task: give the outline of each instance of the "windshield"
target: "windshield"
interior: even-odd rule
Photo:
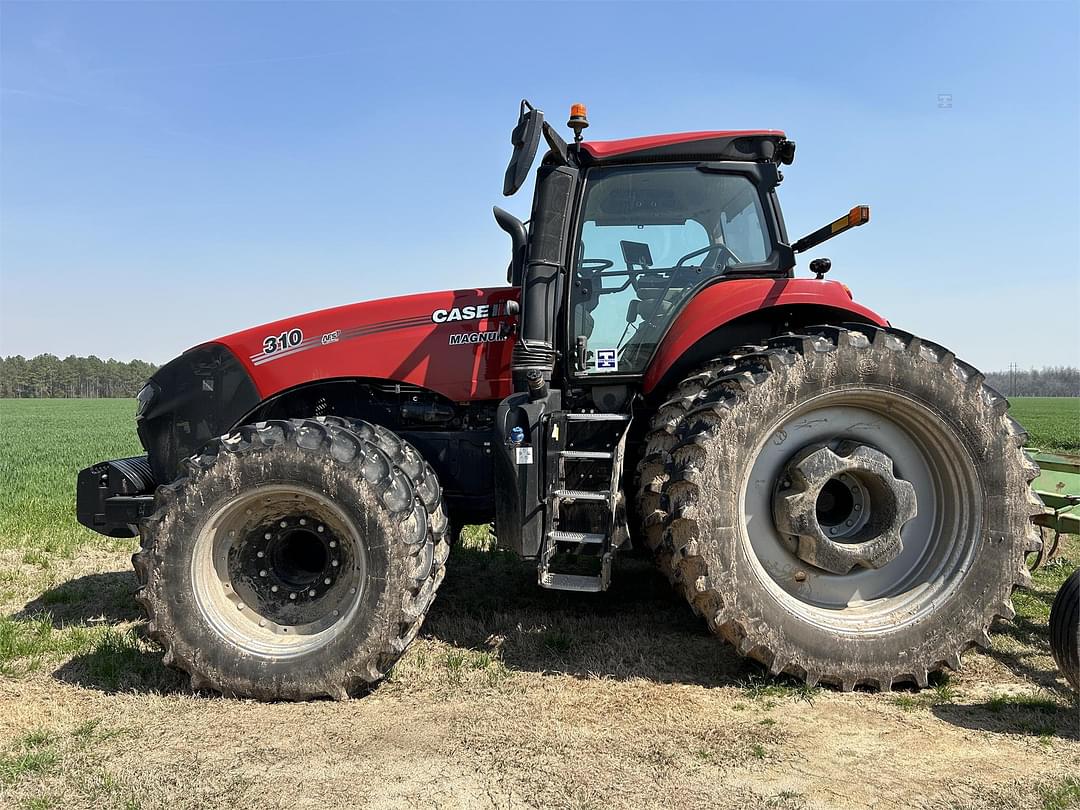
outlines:
[[[588,374],[640,373],[648,362],[669,321],[694,290],[708,280],[730,271],[768,262],[772,246],[757,186],[745,175],[702,171],[695,165],[594,168],[587,174],[571,298],[573,335],[587,338],[585,365],[577,370]]]

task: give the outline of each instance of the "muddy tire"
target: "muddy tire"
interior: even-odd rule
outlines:
[[[1040,544],[1031,519],[1042,507],[1028,486],[1039,470],[1022,452],[1027,433],[1007,415],[1007,401],[983,383],[983,376],[939,346],[895,330],[853,325],[816,327],[719,360],[686,380],[657,414],[639,470],[639,508],[645,523],[645,538],[689,602],[714,631],[775,674],[788,673],[810,684],[829,683],[849,690],[860,684],[887,690],[900,681],[926,686],[929,672],[960,666],[960,654],[974,645],[989,647],[988,629],[997,617],[1011,618],[1013,586],[1031,584],[1023,558]]]
[[[639,533],[660,571],[666,575],[673,584],[677,584],[670,546],[662,541],[668,517],[662,503],[662,493],[671,473],[670,455],[678,440],[678,434],[686,415],[700,397],[717,378],[734,371],[737,360],[744,355],[764,351],[764,346],[742,346],[727,356],[709,361],[680,382],[652,418],[646,437],[645,450],[635,472],[636,504]]]
[[[1059,590],[1052,605],[1049,621],[1050,646],[1056,664],[1074,690],[1080,692],[1080,625],[1080,570],[1075,570]]]
[[[247,426],[214,442],[184,464],[184,476],[156,490],[156,511],[141,524],[141,549],[132,558],[141,585],[136,597],[148,613],[148,634],[165,649],[164,663],[190,673],[192,687],[263,700],[300,700],[325,696],[342,700],[381,680],[415,637],[442,580],[448,551],[446,515],[437,478],[415,449],[389,431],[371,424],[331,418],[271,421]]]

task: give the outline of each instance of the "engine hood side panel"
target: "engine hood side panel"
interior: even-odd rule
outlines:
[[[513,337],[509,328],[514,319],[506,313],[506,302],[518,299],[519,289],[506,287],[435,292],[352,304],[288,318],[228,335],[215,341],[229,348],[250,374],[262,400],[302,384],[323,379],[357,377],[383,379],[422,386],[458,402],[499,399],[511,393],[510,359]]]

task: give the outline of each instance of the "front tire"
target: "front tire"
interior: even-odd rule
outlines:
[[[156,511],[141,526],[142,546],[132,559],[142,587],[136,595],[149,617],[149,636],[165,648],[165,663],[189,672],[192,687],[265,700],[300,700],[324,696],[343,699],[382,679],[416,635],[443,577],[448,548],[446,515],[435,474],[412,447],[382,427],[334,418],[272,421],[247,426],[214,442],[186,463],[186,476],[157,490]]]
[[[789,673],[810,683],[832,683],[848,691],[859,684],[884,689],[904,680],[926,686],[929,672],[960,666],[960,653],[974,645],[989,646],[988,628],[997,617],[1012,618],[1011,589],[1031,582],[1023,558],[1040,543],[1029,518],[1042,510],[1028,485],[1039,469],[1023,455],[1024,430],[1006,414],[1007,402],[983,384],[983,376],[940,347],[896,330],[857,325],[850,328],[820,327],[770,340],[762,349],[719,360],[684,384],[654,426],[641,467],[642,491],[659,489],[659,497],[645,501],[641,511],[652,524],[652,540],[678,587],[715,632],[775,673]]]

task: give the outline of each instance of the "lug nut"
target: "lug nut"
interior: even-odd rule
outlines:
[[[805,571],[799,570],[794,575],[795,581],[799,582],[803,582],[807,579],[807,575]]]
[[[332,560],[331,564],[333,568],[334,567],[337,567],[339,564],[340,563],[336,560]]]
[[[299,525],[306,525],[306,521],[307,522],[305,518],[301,518],[299,521]]]
[[[332,580],[328,577],[324,579],[324,584],[326,585],[330,585]]]
[[[317,528],[317,532],[321,533],[324,532],[324,526],[322,525],[318,525]]]
[[[257,557],[259,558],[263,558],[265,555],[266,554],[262,551],[258,551],[257,553]]]
[[[264,539],[268,539],[267,540],[271,539],[272,536],[271,533],[267,532],[265,533],[264,534]]]
[[[291,592],[288,597],[292,600],[294,600],[297,598],[297,594],[295,592]]]
[[[266,577],[268,573],[266,569],[262,569],[261,571],[260,569],[259,576],[262,577]]]
[[[287,525],[286,521],[283,520],[279,522],[280,527],[285,528]]]
[[[337,544],[336,541],[331,540],[329,543],[329,547],[332,548],[336,548]]]
[[[277,585],[273,585],[270,590],[274,593],[278,592],[279,589]]]
[[[315,597],[316,595],[316,591],[314,590],[309,590],[308,592],[308,596],[311,597]]]

